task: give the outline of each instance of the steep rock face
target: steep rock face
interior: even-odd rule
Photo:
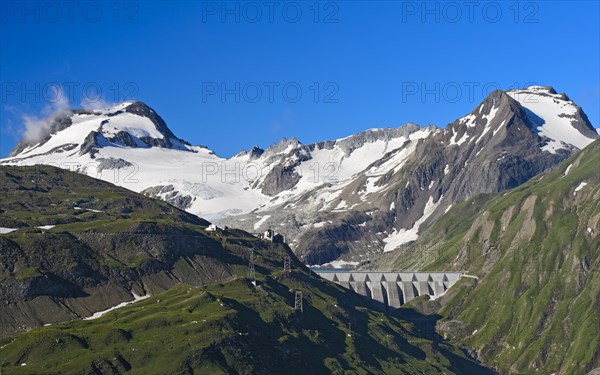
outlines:
[[[297,184],[300,179],[300,175],[294,170],[294,165],[284,166],[275,165],[263,181],[261,185],[261,192],[266,195],[273,196],[283,191],[291,189]]]
[[[264,152],[265,150],[261,148],[257,145],[256,145],[249,151],[245,151],[247,150],[242,151],[235,156],[238,157],[242,157],[248,155],[248,159],[251,161],[256,159],[260,157]]]
[[[148,188],[140,192],[142,194],[157,199],[161,199],[174,206],[183,210],[189,208],[192,202],[195,198],[189,195],[183,195],[174,189],[173,185],[161,185]]]
[[[82,144],[81,143],[79,154],[82,155],[88,155],[92,158],[95,158],[95,155],[98,151],[97,146],[105,139],[103,135],[95,131],[91,131],[85,138]]]
[[[172,139],[176,139],[187,144],[190,144],[176,137],[170,129],[162,118],[151,108],[143,102],[135,102],[127,106],[123,109],[128,113],[131,113],[141,117],[147,118],[155,125],[157,130],[164,136],[165,144],[160,147],[170,147],[173,145],[168,142]]]
[[[424,206],[431,197],[435,204],[441,200],[440,205],[445,209],[451,205],[469,198],[476,194],[497,192],[518,186],[537,174],[548,171],[571,154],[574,150],[560,150],[555,154],[540,151],[543,142],[540,136],[532,130],[534,126],[522,107],[514,100],[502,91],[495,91],[469,115],[450,124],[436,137],[431,137],[418,144],[406,167],[396,176],[390,176],[386,184],[393,184],[395,179],[399,182],[391,193],[398,219],[396,229],[405,228],[415,222],[422,215],[411,216],[411,208],[416,205]],[[441,214],[442,210],[438,210],[429,218],[434,219]]]
[[[122,145],[128,147],[136,147],[139,145],[138,144],[132,135],[128,133],[123,131],[119,131],[116,135],[107,139],[108,142]]]
[[[296,168],[304,161],[310,159],[310,152],[307,147],[301,144],[297,139],[293,138],[289,140],[283,138],[280,143],[274,145],[262,152],[254,149],[248,156],[248,160],[256,160],[260,158],[264,160],[264,164],[270,166],[266,171],[266,174],[262,181],[256,181],[254,187],[260,187],[261,193],[267,196],[273,196],[283,191],[291,189],[297,184],[301,177]]]
[[[476,193],[484,193],[495,192],[514,187],[528,180],[533,176],[554,166],[570,154],[567,150],[557,155],[547,155],[539,151],[542,141],[538,134],[533,131],[534,125],[519,104],[502,91],[495,91],[477,108],[469,116],[474,120],[459,120],[449,125],[448,138],[455,132],[457,138],[461,138],[460,131],[465,128],[465,137],[469,137],[465,146],[447,153],[446,158],[453,162],[453,166],[464,166],[451,172],[451,180],[459,180],[459,184],[455,184],[451,190],[455,202],[462,200]]]

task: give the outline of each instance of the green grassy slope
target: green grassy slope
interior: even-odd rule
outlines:
[[[463,352],[431,332],[419,315],[406,311],[388,315],[371,308],[368,301],[349,291],[319,278],[302,265],[287,246],[260,240],[242,231],[228,230],[219,236],[204,230],[206,222],[167,205],[91,179],[52,168],[2,168],[3,188],[0,204],[5,227],[21,227],[18,231],[0,235],[1,321],[8,325],[14,319],[24,319],[22,328],[0,338],[0,371],[4,374],[113,374],[129,372],[138,374],[195,373],[359,373],[450,374],[489,373],[486,369],[466,358]],[[97,320],[80,320],[93,312],[131,299],[130,290],[151,297],[110,312]],[[258,286],[252,285],[246,277],[251,248],[253,249]],[[295,290],[302,290],[304,312],[293,310]],[[292,257],[292,272],[282,271],[285,255]],[[69,322],[57,323],[53,319],[57,311]],[[40,230],[34,226],[56,224],[51,230]],[[103,211],[82,213],[73,206]],[[52,321],[50,326],[31,328]]]
[[[446,318],[439,326],[444,335],[472,349],[484,363],[495,366],[504,372],[513,371],[536,374],[558,373],[563,374],[581,374],[600,366],[600,218],[600,142],[596,142],[564,163],[555,171],[538,177],[515,189],[491,198],[481,196],[454,207],[417,242],[386,258],[380,263],[393,262],[396,268],[446,269],[463,270],[480,278],[474,286],[466,286],[445,304],[441,312]]]
[[[297,270],[289,274],[273,273],[259,277],[259,287],[253,287],[244,277],[221,284],[200,287],[180,284],[165,292],[112,312],[97,320],[72,322],[42,328],[20,335],[0,350],[3,373],[122,373],[128,371],[142,374],[191,373],[342,373],[350,369],[355,373],[395,373],[412,374],[463,373],[487,373],[484,369],[465,359],[461,353],[449,345],[418,337],[418,328],[397,318],[369,309],[360,298]],[[294,296],[293,290],[303,290],[303,313],[293,311]]]
[[[216,282],[230,279],[237,268],[244,268],[247,261],[222,250],[227,245],[223,238],[205,231],[206,221],[167,204],[89,177],[52,167],[40,166],[19,168],[2,166],[0,170],[0,227],[19,229],[10,233],[0,235],[0,300],[2,307],[0,318],[0,338],[47,323],[55,323],[87,316],[132,298],[131,292],[142,294],[159,292],[178,282],[197,283]],[[266,247],[247,235],[248,246]],[[37,226],[54,226],[42,230]]]
[[[79,231],[87,230],[92,222],[95,230],[106,231],[120,231],[125,230],[137,221],[148,219],[202,225],[207,225],[206,221],[161,201],[149,198],[120,187],[76,173],[53,167],[39,165],[31,167],[16,167],[0,166],[0,227],[15,228],[33,228],[46,225],[62,225],[48,231],[55,232],[62,230]]]

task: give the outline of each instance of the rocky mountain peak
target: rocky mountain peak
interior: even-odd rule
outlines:
[[[272,145],[265,150],[264,151],[265,155],[269,156],[281,153],[286,153],[296,148],[303,144],[295,137],[288,138],[284,137],[278,142]]]
[[[488,95],[477,107],[467,115],[455,121],[447,126],[444,130],[444,138],[447,143],[460,145],[466,143],[486,141],[486,143],[492,139],[499,132],[501,132],[500,137],[505,132],[501,131],[511,124],[517,123],[522,124],[527,128],[533,127],[529,122],[528,117],[523,107],[514,99],[505,92],[501,90],[495,90]]]
[[[126,106],[125,109],[126,112],[150,119],[154,124],[159,132],[167,139],[173,138],[188,144],[190,144],[176,137],[172,131],[169,128],[166,123],[161,116],[156,113],[153,109],[143,102],[138,101],[133,103]]]
[[[517,102],[503,91],[501,90],[495,90],[487,96],[484,100],[471,114],[483,117],[490,117],[490,115],[500,112],[506,111],[514,113],[519,113],[522,109]]]
[[[524,91],[533,91],[539,93],[544,93],[553,95],[557,95],[557,93],[553,87],[551,86],[543,86],[533,85],[525,88]]]
[[[250,159],[251,160],[258,158],[263,154],[265,150],[261,148],[257,145],[256,145],[249,151]]]
[[[578,106],[564,93],[558,94],[551,86],[531,86],[524,89],[507,91],[506,93],[521,105],[530,121],[533,125],[532,129],[538,133],[546,141],[545,151],[555,153],[559,150],[572,148],[582,149],[599,137],[597,132],[582,109]]]
[[[15,147],[10,156],[22,159],[37,156],[62,153],[78,148],[80,155],[88,155],[93,159],[100,148],[113,146],[135,148],[160,147],[188,151],[189,143],[175,136],[161,116],[144,102],[125,102],[108,108],[98,109],[80,109],[66,110],[40,122],[40,126],[44,132],[38,139],[25,138]]]
[[[238,153],[233,157],[242,157],[248,155],[249,155],[249,160],[253,160],[258,158],[263,154],[265,150],[261,148],[257,145],[255,145],[252,149],[248,150],[243,150]]]

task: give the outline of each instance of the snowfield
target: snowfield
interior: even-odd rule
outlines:
[[[546,88],[538,86],[532,86],[523,90],[511,90],[506,93],[534,114],[529,118],[532,118],[533,122],[538,124],[538,129],[539,134],[550,139],[550,142],[542,149],[556,154],[556,151],[569,145],[582,149],[595,140],[591,138],[588,138],[571,125],[571,119],[568,117],[575,115],[577,111],[577,107],[572,101],[563,99],[562,95],[550,93]]]

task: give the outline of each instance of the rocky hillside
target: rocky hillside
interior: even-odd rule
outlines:
[[[242,231],[228,229],[219,233],[205,231],[206,222],[167,204],[85,176],[52,167],[0,167],[2,224],[0,238],[0,315],[2,330],[0,341],[0,370],[4,373],[78,374],[83,373],[116,374],[128,372],[151,373],[280,373],[292,371],[307,373],[343,372],[349,370],[373,373],[491,373],[487,369],[466,357],[458,348],[447,343],[431,329],[436,320],[408,311],[389,315],[375,310],[360,296],[319,278],[302,265],[286,245],[261,240]],[[295,291],[302,291],[302,311],[294,311]],[[255,280],[248,279],[248,264],[251,258],[255,266]],[[283,270],[284,256],[290,256],[291,271]]]
[[[204,234],[202,230],[208,223],[202,219],[161,202],[85,176],[52,167],[38,166],[34,167],[0,167],[0,213],[0,241],[1,265],[0,269],[2,309],[1,320],[3,336],[41,325],[80,318],[130,299],[136,294],[141,296],[163,290],[178,282],[201,283],[221,281],[233,276],[232,260],[221,252],[222,244],[220,240]]]
[[[372,267],[400,269],[463,270],[479,278],[470,285],[464,285],[460,292],[442,307],[443,322],[438,325],[439,331],[456,342],[469,347],[484,362],[506,372],[582,374],[600,367],[600,211],[600,141],[596,141],[549,173],[541,175],[522,185],[503,194],[479,196],[454,207],[416,241],[386,255]]]

